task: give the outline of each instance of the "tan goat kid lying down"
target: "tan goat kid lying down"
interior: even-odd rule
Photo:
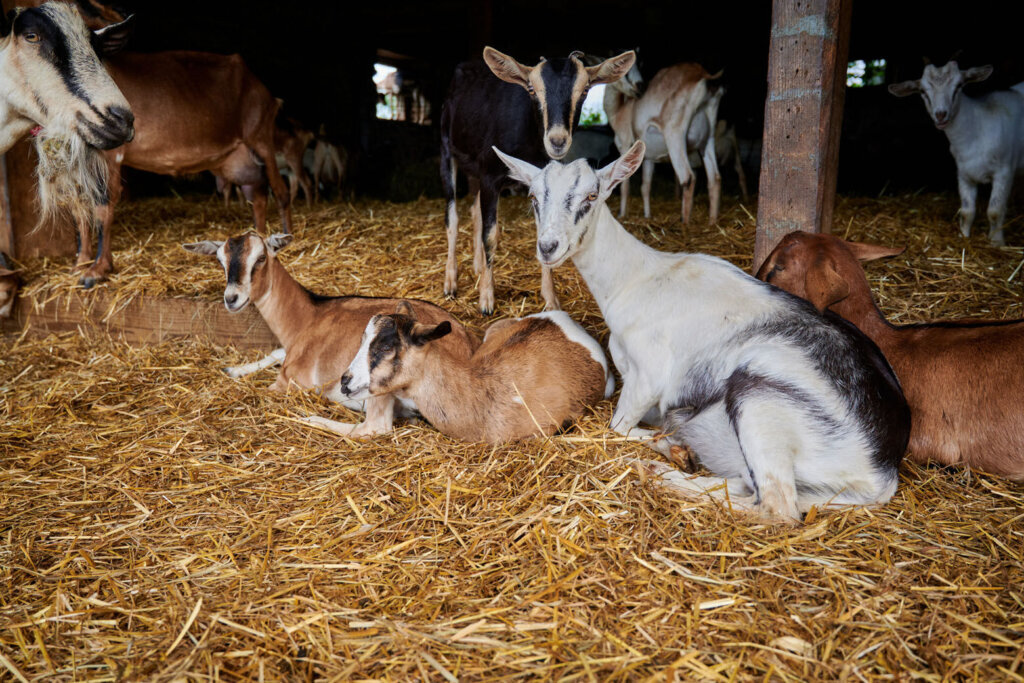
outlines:
[[[830,235],[795,232],[784,238],[758,271],[758,278],[811,301],[819,310],[829,309],[856,325],[879,346],[897,374],[911,409],[912,423],[908,457],[916,461],[969,466],[1024,481],[1024,421],[1020,403],[1024,396],[1024,321],[995,321],[971,320],[892,326],[877,309],[860,262],[901,254],[903,250],[846,241]]]
[[[392,394],[412,401],[423,416],[442,433],[464,441],[496,443],[553,434],[591,405],[610,395],[615,388],[602,347],[564,312],[556,311],[496,322],[488,329],[483,343],[470,359],[454,353],[442,343],[451,332],[450,322],[429,323],[403,301],[393,315],[377,315],[367,324],[360,348],[341,380],[340,393],[356,400]],[[353,426],[320,419],[319,424],[342,434],[349,434]]]
[[[225,269],[227,281],[224,296],[225,307],[231,312],[239,312],[252,301],[282,346],[267,357],[251,364],[225,369],[230,377],[240,377],[280,363],[282,367],[271,389],[285,392],[292,383],[302,388],[324,390],[328,398],[342,402],[351,409],[364,410],[364,402],[344,400],[337,392],[338,380],[356,354],[365,325],[377,314],[393,312],[400,299],[353,296],[327,297],[310,293],[292,277],[276,257],[277,253],[292,241],[290,234],[275,234],[265,239],[251,231],[224,241],[206,241],[182,245],[187,251],[216,257]],[[445,310],[427,302],[412,300],[406,304],[423,320],[431,324],[447,323],[453,331],[440,344],[451,357],[469,359],[478,344],[478,340]],[[391,431],[396,401],[390,394],[380,394],[365,401],[366,420],[353,435],[357,436]]]

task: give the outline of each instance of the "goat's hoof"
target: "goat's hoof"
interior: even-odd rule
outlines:
[[[88,290],[92,288],[102,280],[102,278],[95,276],[90,275],[84,276],[78,281],[80,285],[83,289]]]
[[[558,299],[550,302],[546,302],[543,310],[546,312],[557,311],[563,310]]]
[[[444,298],[451,300],[457,298],[457,289],[455,288],[450,289],[446,287],[444,290]]]

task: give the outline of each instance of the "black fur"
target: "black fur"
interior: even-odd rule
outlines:
[[[448,202],[454,202],[456,189],[450,172],[451,160],[457,161],[459,170],[480,182],[483,244],[488,267],[492,262],[492,234],[496,223],[498,198],[502,188],[515,183],[508,178],[508,169],[490,147],[496,146],[505,153],[538,166],[545,166],[548,160],[543,141],[544,134],[540,104],[523,87],[498,79],[483,61],[464,62],[457,66],[441,111],[441,172],[444,195]],[[576,68],[574,60],[561,58],[546,61],[542,68],[548,111],[548,126],[563,124],[569,132],[574,131],[579,122],[582,100],[573,112],[569,112],[572,85],[575,80]]]

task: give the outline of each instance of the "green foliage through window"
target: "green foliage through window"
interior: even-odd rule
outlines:
[[[886,60],[882,59],[874,60],[856,60],[848,63],[846,87],[858,87],[882,85],[885,83]]]

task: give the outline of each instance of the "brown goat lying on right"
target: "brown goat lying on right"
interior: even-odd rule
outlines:
[[[903,250],[846,241],[830,235],[795,232],[786,236],[760,267],[756,277],[806,299],[823,311],[827,308],[853,323],[878,345],[897,374],[912,412],[912,427],[908,457],[915,461],[962,465],[1024,481],[1024,366],[1024,321],[952,321],[896,326],[887,322],[874,303],[868,283],[859,262],[902,254]]]

